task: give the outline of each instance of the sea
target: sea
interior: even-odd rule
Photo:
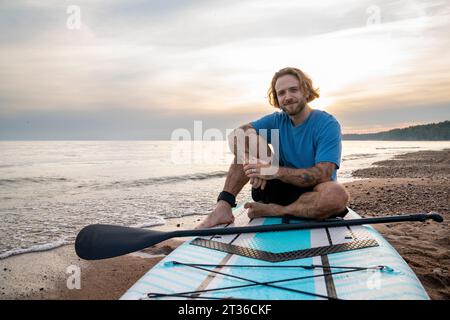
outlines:
[[[166,220],[197,214],[207,215],[213,209],[218,194],[222,189],[228,168],[233,158],[225,141],[0,141],[0,259],[23,253],[48,250],[73,243],[79,230],[88,224],[101,223],[140,227],[148,227],[165,224]],[[338,173],[338,181],[343,183],[355,180],[351,175],[354,170],[371,166],[375,162],[391,158],[399,154],[423,150],[441,150],[450,147],[450,142],[408,141],[343,141],[343,151],[341,167]],[[239,203],[250,197],[250,186],[246,185],[238,198]]]

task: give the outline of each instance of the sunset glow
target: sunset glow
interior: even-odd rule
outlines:
[[[39,129],[48,119],[71,124],[58,133],[62,137],[76,137],[80,123],[88,123],[95,139],[95,132],[117,132],[124,115],[139,122],[122,125],[135,128],[134,133],[124,132],[125,136],[161,139],[169,136],[174,128],[191,126],[194,120],[207,120],[210,126],[222,129],[233,127],[273,111],[267,100],[267,90],[274,72],[286,66],[298,67],[308,74],[322,96],[311,103],[312,107],[328,111],[337,117],[345,132],[364,132],[449,119],[450,64],[449,51],[450,7],[447,2],[402,0],[397,2],[385,1],[260,1],[245,1],[189,1],[164,3],[160,2],[82,1],[75,6],[81,11],[79,29],[69,29],[73,16],[65,3],[17,1],[2,4],[0,49],[0,138],[22,137],[26,130],[31,135],[39,135]],[[37,129],[22,126],[27,121],[36,124]],[[155,129],[151,135],[146,131],[149,126]]]

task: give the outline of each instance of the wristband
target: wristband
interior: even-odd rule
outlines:
[[[232,194],[226,191],[222,191],[219,195],[217,201],[223,200],[230,204],[231,207],[235,207],[237,206],[235,196]]]

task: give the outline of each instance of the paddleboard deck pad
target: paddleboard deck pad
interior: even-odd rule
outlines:
[[[152,268],[120,298],[124,300],[144,299],[149,300],[172,299],[240,299],[273,300],[372,299],[429,299],[428,295],[412,270],[390,244],[371,225],[356,226],[241,234],[190,238]],[[303,220],[272,217],[248,219],[247,210],[240,206],[234,210],[235,222],[228,226],[264,225],[286,223],[301,223]],[[361,217],[350,208],[344,219],[356,219]],[[216,228],[229,227],[222,224]]]

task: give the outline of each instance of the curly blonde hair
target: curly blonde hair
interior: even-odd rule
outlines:
[[[319,89],[314,89],[312,84],[312,80],[303,72],[299,69],[291,67],[287,67],[282,69],[275,73],[272,79],[270,87],[268,91],[268,98],[270,105],[271,105],[277,108],[280,108],[276,93],[275,86],[277,79],[285,75],[292,75],[296,77],[299,81],[300,89],[305,96],[308,103],[319,97]]]

